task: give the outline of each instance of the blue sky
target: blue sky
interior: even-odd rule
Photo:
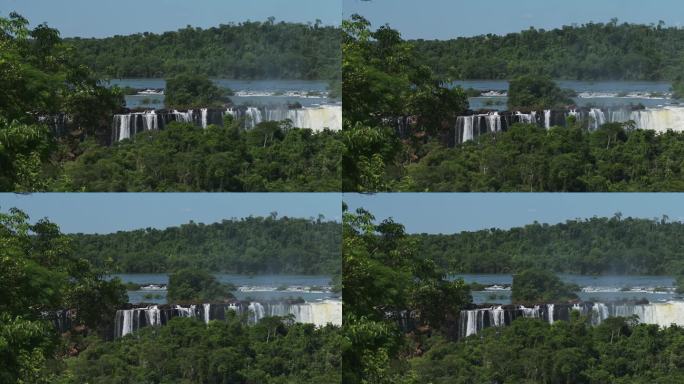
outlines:
[[[341,221],[341,194],[337,193],[164,193],[49,193],[24,195],[0,193],[0,211],[5,212],[12,207],[17,207],[30,215],[32,223],[45,216],[59,225],[64,233],[109,233],[117,231],[150,227],[161,228],[187,223],[191,220],[207,224],[234,217],[266,216],[275,211],[281,216],[310,218],[322,214],[329,220]]]
[[[684,26],[684,3],[680,0],[495,0],[480,1],[464,0],[343,0],[344,14],[345,18],[354,13],[360,14],[372,22],[374,27],[388,23],[394,28],[399,30],[404,38],[445,39],[461,36],[471,36],[489,33],[502,34],[519,31],[533,26],[537,28],[551,29],[574,23],[582,24],[591,21],[605,23],[616,16],[621,22],[652,23],[657,24],[661,19],[671,26]]]
[[[233,22],[252,21],[263,21],[273,15],[277,21],[314,22],[319,19],[326,25],[340,25],[342,10],[342,0],[114,0],[0,0],[0,15],[6,16],[12,11],[16,11],[29,19],[33,26],[46,21],[50,27],[59,29],[63,37],[81,36],[86,37],[99,37],[142,32],[161,32],[180,29],[188,25],[205,28]]]
[[[608,193],[600,194],[584,193],[580,194],[556,193],[533,194],[525,193],[493,193],[489,194],[469,193],[423,193],[419,194],[397,193],[372,195],[344,194],[343,198],[351,210],[362,207],[374,214],[378,221],[390,217],[404,225],[409,233],[453,233],[497,227],[505,229],[531,223],[535,221],[553,224],[576,218],[603,217],[611,217],[617,212],[621,212],[624,217],[660,218],[664,213],[673,221],[684,221],[684,193],[677,194],[647,193]]]

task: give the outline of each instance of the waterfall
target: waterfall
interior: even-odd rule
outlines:
[[[210,312],[211,304],[206,303],[208,304],[203,304],[203,309],[204,309],[203,313],[204,315],[204,320],[205,324],[208,324],[210,320]]]
[[[474,136],[473,129],[473,125],[475,117],[473,116],[467,116],[463,117],[463,134],[461,142],[464,143],[468,141],[473,140]]]
[[[589,122],[589,129],[592,130],[596,130],[606,123],[605,115],[603,111],[599,109],[595,108],[591,108],[589,112],[590,121]]]
[[[551,110],[544,110],[544,124],[546,129],[549,129],[551,126]]]
[[[152,326],[159,325],[161,324],[161,314],[159,309],[158,306],[150,306],[145,312],[146,319],[148,324]]]
[[[529,114],[524,114],[519,111],[515,113],[515,115],[520,123],[531,124],[536,123],[536,112],[532,112]]]
[[[201,111],[201,124],[202,128],[206,129],[207,128],[208,114],[208,110],[207,108],[203,108],[199,111]]]
[[[160,306],[156,305],[116,311],[114,337],[121,337],[134,332],[145,326],[159,326],[164,325],[171,319],[175,317],[185,317],[194,318],[207,324],[213,320],[225,320],[227,312],[232,311],[238,314],[248,313],[248,324],[254,324],[266,316],[275,316],[284,317],[290,315],[294,315],[294,321],[300,323],[309,323],[319,327],[329,324],[341,326],[342,322],[342,304],[340,300],[328,300],[299,303],[277,302],[258,303],[260,302],[219,304],[186,305]]]
[[[676,302],[641,304],[619,303],[578,303],[570,305],[566,304],[552,304],[536,305],[532,307],[524,306],[501,306],[462,310],[459,316],[459,327],[460,337],[466,337],[479,332],[484,328],[493,326],[497,327],[509,325],[515,319],[520,317],[541,319],[549,323],[562,320],[568,320],[570,311],[577,311],[583,316],[589,316],[592,325],[598,325],[610,317],[630,317],[636,315],[640,323],[653,324],[665,327],[675,324],[680,326],[684,325],[684,302]]]
[[[341,130],[342,120],[342,108],[338,105],[325,105],[321,106],[290,109],[283,106],[277,107],[252,107],[233,109],[225,112],[237,118],[245,117],[245,128],[251,129],[260,123],[266,121],[279,121],[290,120],[293,127],[310,129],[314,131],[321,131],[325,129],[329,129],[335,131]]]
[[[262,304],[255,302],[251,302],[248,307],[248,309],[253,317],[251,318],[253,323],[256,323],[265,316],[264,313],[264,308]]]
[[[255,127],[257,125],[262,122],[262,114],[259,108],[253,107],[248,107],[245,113],[247,117],[246,124],[246,128],[251,129]]]
[[[502,130],[501,123],[501,116],[497,113],[499,112],[493,112],[493,113],[485,115],[486,122],[488,131],[491,132],[499,132]]]
[[[471,310],[473,311],[467,311],[467,323],[466,336],[468,336],[477,333],[478,329],[478,313],[480,313],[476,310]]]
[[[133,331],[133,323],[132,321],[133,311],[130,311],[126,310],[128,311],[123,311],[123,323],[121,331],[121,336],[125,336]]]
[[[131,137],[130,126],[131,115],[114,115],[114,130],[115,128],[114,136],[118,142]]]
[[[194,114],[193,110],[190,109],[185,112],[181,112],[177,110],[174,110],[170,113],[175,116],[177,121],[188,123],[192,123],[194,122],[193,118]]]
[[[299,128],[306,128],[311,129],[314,131],[321,131],[327,128],[334,131],[338,131],[342,129],[342,106],[322,106],[320,107],[313,107],[298,109],[293,109],[288,111],[288,118],[293,122],[293,126]]]
[[[505,324],[505,312],[502,306],[497,306],[499,307],[496,307],[491,310],[492,320],[492,325],[498,327],[504,326]]]
[[[175,305],[177,306],[174,306],[174,309],[178,311],[180,317],[196,317],[196,305],[191,305],[188,307],[183,307],[179,305]]]
[[[244,125],[245,129],[251,129],[260,123],[266,121],[277,121],[292,120],[292,127],[310,129],[317,132],[326,129],[337,131],[342,130],[342,108],[338,105],[322,105],[322,106],[291,109],[286,106],[268,107],[230,107],[225,110],[218,110],[206,108],[202,108],[197,112],[193,110],[183,111],[174,110],[170,111],[156,111],[134,112],[126,114],[118,114],[113,117],[113,131],[112,138],[114,142],[133,137],[136,133],[146,130],[156,130],[163,129],[165,125],[173,121],[191,124],[205,128],[212,124],[222,126],[224,115],[229,115],[236,119],[244,118]]]

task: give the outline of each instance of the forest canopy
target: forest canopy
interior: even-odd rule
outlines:
[[[676,27],[666,27],[663,22],[653,25],[619,23],[616,18],[609,22],[567,26],[551,30],[531,28],[520,32],[501,36],[492,34],[446,40],[412,40],[416,54],[442,78],[459,79],[510,79],[521,75],[536,74],[546,75],[555,79],[574,80],[674,80],[679,77],[684,64],[684,29]]]
[[[101,76],[112,78],[162,78],[188,72],[214,77],[237,79],[306,79],[313,80],[340,79],[340,31],[338,27],[322,25],[318,20],[312,24],[276,22],[273,17],[266,21],[223,24],[217,27],[205,29],[188,26],[182,29],[158,34],[146,32],[125,36],[119,35],[102,39],[90,38],[65,38],[65,43],[75,48],[79,62],[88,66]]]
[[[70,234],[79,255],[95,265],[111,265],[114,272],[135,273],[162,273],[190,267],[206,269],[215,272],[250,274],[264,273],[281,274],[335,274],[340,272],[340,256],[341,224],[321,217],[310,219],[279,217],[274,213],[268,217],[254,217],[226,220],[218,223],[208,224],[190,222],[181,226],[162,229],[149,228],[130,231],[121,231],[110,234]]]
[[[538,268],[560,273],[593,274],[631,274],[656,275],[681,274],[684,270],[682,251],[684,247],[684,223],[669,220],[666,215],[658,219],[624,218],[619,212],[612,217],[595,217],[582,220],[578,219],[552,225],[535,223],[506,230],[494,228],[448,235],[434,234],[411,235],[420,243],[420,253],[427,256],[452,273],[511,273],[520,272],[528,268]]]
[[[117,191],[215,191],[219,192],[296,191],[340,191],[341,161],[339,154],[343,147],[339,132],[330,131],[314,132],[309,129],[291,128],[287,122],[263,122],[248,131],[240,127],[240,122],[224,119],[224,126],[211,125],[204,129],[193,124],[173,122],[162,131],[146,131],[110,146],[100,145],[90,140],[79,143],[75,150],[79,157],[62,162],[61,167],[44,176],[51,179],[50,189],[61,191],[89,191],[94,192]]]

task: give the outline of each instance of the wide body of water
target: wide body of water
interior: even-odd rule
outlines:
[[[219,282],[233,284],[239,289],[233,293],[238,300],[270,301],[301,298],[307,301],[315,301],[339,297],[339,295],[330,291],[331,276],[319,275],[257,275],[253,276],[230,274],[215,274]],[[134,304],[141,303],[166,304],[166,289],[142,289],[135,291],[128,291],[129,302]],[[120,278],[124,283],[129,282],[146,285],[151,284],[165,287],[168,283],[169,274],[115,274],[111,276]]]
[[[339,101],[327,98],[328,81],[288,80],[247,80],[211,79],[220,87],[230,88],[236,95],[229,97],[235,105],[261,106],[284,105],[298,103],[305,107],[333,104]],[[159,109],[164,108],[164,95],[148,94],[126,95],[126,104],[128,108],[140,108]],[[139,89],[165,89],[166,84],[164,79],[152,78],[143,78],[139,79],[111,79],[108,84]]]
[[[579,96],[573,99],[578,107],[612,108],[639,104],[651,108],[670,105],[679,105],[678,101],[671,99],[671,92],[672,84],[668,82],[634,81],[578,81],[558,80],[557,82],[561,88],[574,90]],[[483,91],[497,91],[487,96],[469,98],[470,104],[470,109],[475,110],[485,109],[500,110],[506,110],[507,96],[504,95],[508,90],[509,84],[507,80],[468,80],[452,82],[452,86],[460,86],[465,89],[471,88]]]
[[[611,275],[601,276],[592,276],[565,274],[558,274],[563,281],[579,285],[583,289],[577,293],[581,301],[607,302],[641,300],[645,299],[654,303],[678,300],[679,296],[674,292],[675,286],[675,277],[669,276],[647,276],[633,275],[615,276]],[[512,282],[512,274],[462,274],[450,276],[454,278],[462,278],[467,283],[477,283],[489,286],[500,286],[490,288],[484,291],[476,291],[472,292],[474,303],[479,304],[489,303],[494,304],[510,304],[510,286]]]

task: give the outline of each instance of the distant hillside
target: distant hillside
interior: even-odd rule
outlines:
[[[341,224],[337,222],[284,217],[280,218],[249,217],[237,220],[227,220],[212,224],[191,223],[161,230],[149,228],[103,235],[79,234],[71,235],[76,253],[99,266],[110,265],[118,272],[141,273],[167,272],[177,268],[192,266],[220,272],[250,274],[254,273],[335,274],[341,270]]]
[[[339,78],[341,58],[341,31],[338,27],[323,26],[319,24],[279,23],[270,20],[266,22],[250,22],[223,25],[207,29],[187,27],[178,31],[159,34],[145,33],[99,39],[70,38],[64,40],[75,48],[78,59],[101,75],[112,78],[137,77],[165,77],[184,71],[205,74],[209,76],[236,79],[328,79]]]
[[[508,230],[492,229],[448,235],[434,235],[430,234],[414,235],[420,242],[420,252],[448,269],[451,273],[509,273],[532,267],[537,267],[564,273],[593,274],[638,274],[663,275],[684,273],[684,224],[680,222],[669,222],[667,217],[652,220],[631,218],[622,218],[617,214],[611,218],[594,218],[583,220],[571,220],[554,225],[536,223]]]
[[[673,80],[684,70],[684,30],[672,27],[666,28],[663,23],[653,25],[619,24],[615,19],[608,23],[591,23],[578,26],[565,26],[555,30],[531,29],[502,36],[488,35],[440,41],[414,40],[416,55],[443,77],[449,76],[455,79],[509,79],[520,74],[543,73],[557,79],[582,80]]]

